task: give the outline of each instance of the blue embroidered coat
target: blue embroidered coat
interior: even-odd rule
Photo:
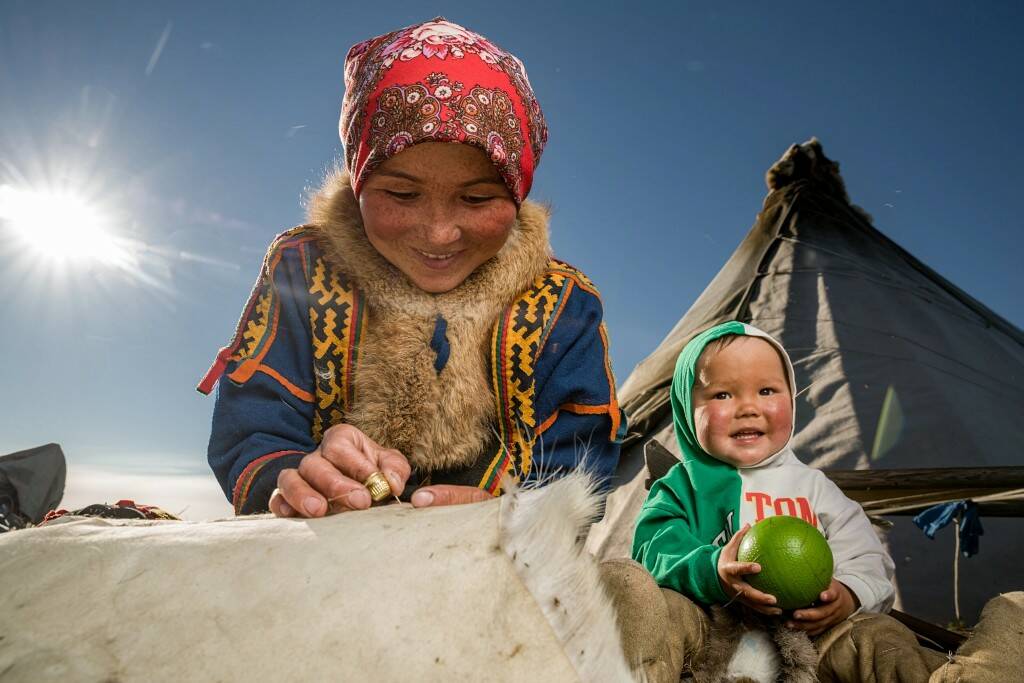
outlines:
[[[289,230],[274,240],[231,343],[220,352],[198,389],[206,394],[218,387],[207,459],[238,514],[264,511],[281,469],[297,467],[303,455],[316,449],[326,428],[344,421],[355,425],[383,446],[397,448],[409,458],[415,472],[406,493],[420,483],[477,485],[497,495],[506,472],[528,481],[557,475],[583,464],[604,483],[614,470],[626,424],[616,400],[600,296],[585,274],[548,256],[546,211],[525,202],[514,235],[500,255],[477,270],[453,296],[419,293],[365,241],[350,193],[342,189],[321,200],[320,223]]]

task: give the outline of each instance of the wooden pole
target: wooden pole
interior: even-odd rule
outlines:
[[[954,603],[956,623],[958,628],[962,625],[961,621],[959,597],[959,571],[960,549],[960,535],[959,530],[960,520],[960,516],[958,513],[954,518],[955,551],[953,571],[954,591]]]

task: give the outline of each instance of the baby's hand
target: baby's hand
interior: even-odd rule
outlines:
[[[791,619],[785,624],[790,628],[805,631],[811,636],[816,636],[820,634],[849,617],[859,606],[859,600],[846,586],[833,578],[828,589],[822,592],[820,596],[820,604],[816,607],[801,609],[794,612]]]
[[[718,560],[717,569],[720,583],[723,589],[728,596],[760,613],[774,616],[782,613],[781,609],[775,607],[776,601],[775,597],[757,590],[743,580],[743,576],[758,573],[761,569],[760,565],[756,563],[739,562],[736,558],[739,544],[751,526],[748,524],[738,531],[723,548]]]

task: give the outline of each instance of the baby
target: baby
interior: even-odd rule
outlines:
[[[831,662],[842,671],[830,672],[838,680],[867,680],[875,674],[870,654],[863,649],[874,641],[871,632],[877,625],[890,641],[894,624],[908,648],[917,648],[911,633],[883,613],[892,606],[894,565],[860,506],[846,497],[823,473],[800,462],[789,446],[794,430],[795,394],[793,367],[783,347],[766,333],[741,322],[726,322],[704,332],[688,343],[677,362],[670,393],[675,433],[684,458],[653,485],[637,521],[632,554],[650,572],[660,586],[676,591],[705,607],[738,603],[766,617],[762,633],[772,628],[783,659],[780,666],[786,674],[787,655],[783,642],[797,630],[816,637],[858,613],[872,613],[870,620],[858,615],[859,652],[850,653],[849,662]],[[737,547],[752,523],[773,515],[797,516],[814,525],[826,536],[834,556],[834,576],[815,604],[784,615],[774,597],[752,588],[743,577],[760,572],[760,565],[737,561]],[[728,661],[716,662],[717,676],[743,666],[743,649],[753,647],[743,628],[735,624]],[[704,611],[692,609],[698,623],[680,626],[708,631]],[[805,652],[803,669],[814,668]]]

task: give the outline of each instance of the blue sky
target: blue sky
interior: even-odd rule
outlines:
[[[0,317],[4,328],[0,370],[0,453],[59,441],[72,464],[69,496],[138,497],[144,480],[146,502],[175,507],[185,478],[212,501],[217,489],[205,487],[205,448],[212,403],[193,390],[217,349],[228,340],[268,243],[276,233],[303,220],[302,196],[341,152],[337,131],[344,54],[353,42],[440,14],[480,32],[523,58],[551,129],[532,197],[552,203],[555,253],[589,273],[603,292],[616,372],[621,382],[697,297],[748,231],[765,193],[763,172],[790,144],[817,135],[842,168],[851,196],[887,235],[1013,323],[1023,325],[1020,188],[1024,186],[1022,6],[1018,3],[728,3],[433,3],[273,3],[7,2],[0,14],[0,187],[34,188],[63,183],[86,196],[129,247],[133,269],[47,263],[14,239],[11,221],[0,220]],[[74,489],[87,471],[95,487]]]

